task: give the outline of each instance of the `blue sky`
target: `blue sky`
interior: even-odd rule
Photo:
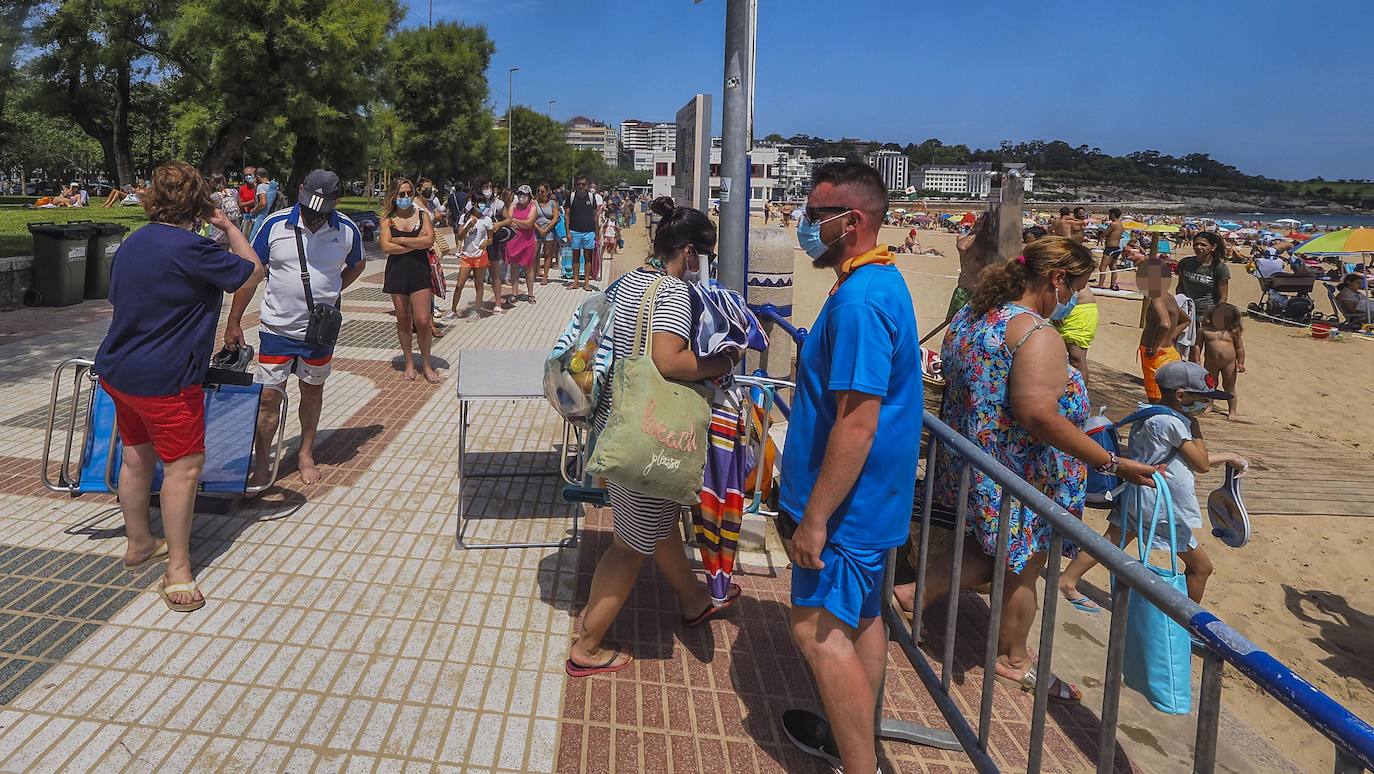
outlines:
[[[979,147],[995,146],[1000,140],[1061,139],[1118,154],[1149,147],[1177,155],[1202,151],[1251,173],[1287,178],[1374,178],[1374,68],[1367,56],[1374,43],[1374,3],[1369,0],[1165,0],[1142,4],[1105,4],[1048,0],[1033,4],[1010,0],[760,0],[755,112],[757,137],[773,132],[916,143],[929,137]],[[552,98],[555,119],[583,115],[614,122],[629,117],[668,121],[692,93],[712,93],[718,132],[722,73],[724,0],[497,0],[434,0],[434,17],[484,25],[498,48],[489,75],[494,100],[504,109],[508,67],[517,66],[514,101],[544,112]],[[411,0],[406,27],[425,23],[427,0]]]

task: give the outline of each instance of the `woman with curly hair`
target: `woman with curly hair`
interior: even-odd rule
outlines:
[[[119,499],[128,541],[123,565],[132,572],[167,558],[167,567],[158,589],[170,610],[185,613],[202,607],[206,600],[193,579],[189,546],[194,502],[205,457],[205,399],[202,387],[210,361],[223,295],[260,282],[264,269],[245,236],[212,201],[212,190],[197,170],[181,160],[159,165],[141,203],[151,223],[133,232],[119,247],[112,262],[109,295],[114,311],[108,331],[98,350],[94,370],[114,403],[123,449],[119,479]],[[159,461],[164,466],[159,508],[166,540],[155,540],[150,532],[149,509],[153,477]],[[205,221],[226,234],[229,250],[197,232]]]
[[[1087,467],[1118,474],[1133,483],[1148,485],[1155,468],[1111,454],[1081,430],[1090,408],[1082,375],[1070,365],[1065,343],[1051,324],[1067,317],[1098,265],[1087,247],[1068,238],[1050,235],[1025,245],[1023,254],[984,269],[968,304],[954,316],[941,350],[946,386],[943,398],[943,421],[1072,514],[1080,515],[1085,504]],[[1038,678],[1026,643],[1037,609],[1035,582],[1049,558],[1051,527],[1043,518],[1017,502],[1012,507],[996,671],[996,678],[1031,693]],[[977,587],[992,579],[1004,492],[982,471],[972,470],[968,499],[968,541],[964,542],[961,588]],[[914,583],[896,587],[896,594],[904,610],[926,605],[950,593],[952,554],[933,558],[926,571],[925,599],[914,600]],[[955,508],[962,463],[942,444],[935,465],[935,501]],[[1049,699],[1064,702],[1081,701],[1082,692],[1050,675]]]

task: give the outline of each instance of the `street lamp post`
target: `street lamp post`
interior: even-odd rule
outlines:
[[[507,120],[508,148],[507,179],[507,189],[510,189],[512,182],[512,153],[513,131],[512,120],[513,98],[513,73],[521,69],[518,67],[510,67],[508,71],[508,103]]]
[[[240,170],[246,167],[246,145],[251,139],[251,137],[245,137],[241,145],[241,161]]]
[[[558,101],[557,99],[549,99],[548,102],[548,107],[546,111],[546,117],[551,118],[551,113],[552,105]]]

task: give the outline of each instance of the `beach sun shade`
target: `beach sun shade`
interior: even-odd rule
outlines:
[[[1144,228],[1145,231],[1155,233],[1178,233],[1181,229],[1179,226],[1170,224],[1155,224]]]
[[[1133,220],[1131,221],[1125,221],[1122,225],[1125,230],[1143,230],[1149,228],[1148,224]]]
[[[971,212],[966,212],[960,222],[964,224],[973,224],[976,220],[976,216]]]
[[[1295,226],[1300,225],[1300,221],[1295,219],[1288,218],[1279,219],[1273,222],[1276,224],[1283,225],[1288,225]]]
[[[1294,252],[1309,255],[1345,255],[1365,253],[1374,253],[1374,228],[1362,228],[1344,229],[1320,235],[1308,240],[1296,248]]]

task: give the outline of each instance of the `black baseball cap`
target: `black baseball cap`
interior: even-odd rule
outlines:
[[[306,176],[299,199],[300,206],[319,212],[329,212],[334,210],[340,197],[341,186],[339,178],[334,172],[322,169],[315,169]]]

